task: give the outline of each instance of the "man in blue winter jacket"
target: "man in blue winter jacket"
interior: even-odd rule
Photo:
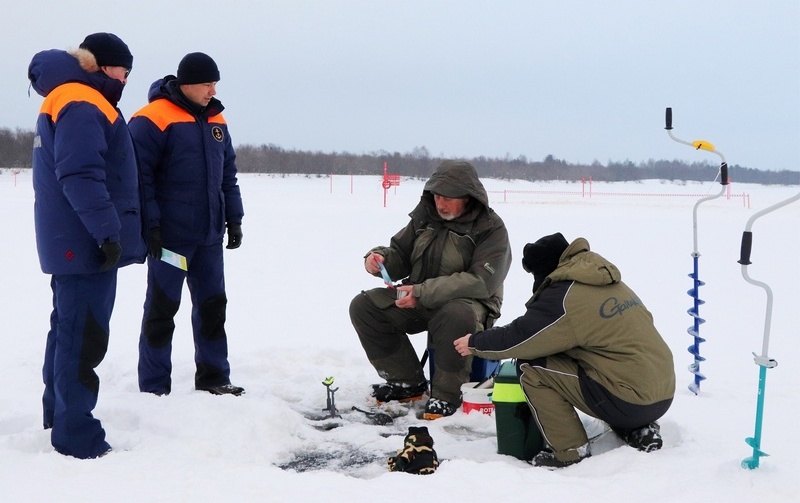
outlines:
[[[141,391],[163,396],[171,392],[171,354],[175,315],[179,308],[184,279],[188,285],[192,302],[192,321],[196,363],[195,388],[217,395],[241,395],[245,389],[231,384],[225,323],[227,299],[225,289],[222,243],[227,226],[228,249],[238,248],[242,241],[243,206],[236,175],[235,155],[220,101],[214,97],[220,76],[216,63],[207,54],[197,52],[186,55],[179,63],[177,77],[169,75],[152,83],[148,97],[150,103],[133,115],[129,127],[137,151],[145,201],[149,254],[147,288],[139,346],[139,386]],[[186,271],[161,260],[164,249],[186,256]]]
[[[109,324],[115,300],[118,268],[133,263],[143,263],[147,248],[142,237],[139,188],[134,150],[124,118],[116,107],[132,67],[133,57],[124,41],[111,33],[93,33],[75,51],[51,50],[39,52],[32,59],[28,72],[32,87],[45,98],[37,119],[33,150],[34,211],[37,248],[42,271],[52,276],[53,305],[43,367],[43,423],[45,429],[51,429],[51,443],[59,453],[84,459],[102,456],[111,449],[99,420],[91,416],[98,399],[99,379],[94,370],[104,359],[109,342]]]

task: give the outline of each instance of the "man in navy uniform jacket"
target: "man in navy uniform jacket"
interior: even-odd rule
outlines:
[[[49,50],[36,53],[29,66],[29,78],[35,91],[45,98],[37,119],[33,153],[34,211],[37,247],[42,271],[52,275],[53,306],[43,368],[45,390],[43,398],[44,428],[52,428],[51,441],[57,452],[79,458],[95,458],[111,450],[100,422],[91,415],[98,399],[99,379],[94,370],[104,358],[108,347],[110,319],[115,301],[118,267],[145,261],[146,246],[142,237],[140,197],[134,149],[124,117],[116,107],[132,67],[133,57],[124,41],[109,33],[95,33],[87,37],[75,51]]]
[[[171,392],[171,354],[175,315],[179,308],[184,279],[188,285],[192,302],[192,319],[196,367],[195,388],[215,394],[243,394],[244,388],[231,385],[225,327],[227,299],[225,289],[222,243],[227,226],[228,249],[238,248],[242,241],[243,206],[236,175],[235,155],[220,101],[215,97],[219,71],[213,59],[204,53],[190,53],[183,58],[178,66],[177,77],[170,75],[153,82],[149,92],[149,104],[134,114],[129,125],[138,156],[146,205],[149,253],[147,289],[139,346],[139,386],[141,391],[164,395]],[[160,260],[164,248],[187,257],[188,270],[184,271]]]

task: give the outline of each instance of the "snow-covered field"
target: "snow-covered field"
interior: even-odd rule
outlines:
[[[750,275],[767,283],[775,290],[769,355],[780,363],[767,373],[762,448],[769,454],[754,471],[739,465],[753,450],[743,440],[753,434],[759,373],[751,352],[761,353],[765,321],[765,292],[745,282],[737,263],[744,224],[753,213],[796,194],[799,187],[734,186],[733,194],[748,193],[750,208],[739,198],[713,200],[700,206],[698,227],[702,308],[703,372],[706,376],[699,397],[688,391],[691,338],[688,334],[692,261],[692,207],[698,197],[656,196],[646,194],[716,194],[720,185],[661,182],[593,184],[593,197],[555,193],[581,191],[581,183],[538,183],[483,180],[488,190],[551,191],[547,194],[490,192],[491,203],[509,227],[515,260],[507,282],[502,324],[521,314],[532,283],[519,264],[523,244],[559,230],[570,240],[581,235],[622,270],[623,278],[648,306],[675,356],[678,389],[673,406],[661,422],[665,448],[652,454],[641,453],[608,438],[599,443],[594,456],[570,468],[549,472],[497,452],[492,417],[462,413],[427,424],[442,464],[435,474],[425,477],[387,472],[384,459],[399,449],[408,426],[423,423],[404,417],[389,428],[355,424],[322,433],[296,411],[325,408],[324,377],[336,377],[338,407],[366,406],[370,383],[379,381],[363,354],[346,312],[351,298],[361,290],[382,285],[363,271],[362,256],[370,247],[384,243],[407,222],[407,215],[418,199],[424,181],[403,179],[400,186],[389,190],[384,208],[380,177],[239,176],[246,210],[242,248],[226,252],[229,344],[233,383],[247,388],[244,397],[217,397],[193,390],[194,369],[187,296],[175,322],[173,392],[164,398],[137,392],[137,345],[145,282],[145,266],[130,266],[121,271],[108,355],[98,369],[101,380],[100,399],[94,415],[102,420],[114,452],[102,459],[83,461],[55,454],[41,425],[41,365],[51,303],[49,280],[39,269],[34,240],[30,171],[14,174],[0,170],[0,221],[4,254],[0,267],[3,350],[0,359],[0,489],[3,501],[296,501],[300,502],[449,501],[638,501],[663,502],[796,501],[800,490],[796,415],[800,405],[799,269],[798,264],[800,202],[756,220]],[[379,460],[349,468],[298,472],[279,468],[300,453],[310,456],[344,452],[352,449]],[[462,427],[479,432],[471,437],[458,433]],[[599,193],[636,192],[638,197]],[[426,336],[414,338],[420,352]]]

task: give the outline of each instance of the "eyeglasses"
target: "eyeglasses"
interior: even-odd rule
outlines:
[[[110,71],[112,71],[117,72],[116,68],[123,68],[124,71],[123,78],[127,79],[131,72],[131,69],[128,69],[121,66],[102,66],[101,69],[107,75],[111,76]],[[120,78],[118,77],[112,77],[115,78]]]

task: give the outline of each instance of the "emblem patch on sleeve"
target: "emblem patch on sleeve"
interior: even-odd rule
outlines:
[[[211,130],[211,133],[214,139],[219,142],[222,142],[224,138],[224,134],[222,128],[218,126],[214,126]]]

